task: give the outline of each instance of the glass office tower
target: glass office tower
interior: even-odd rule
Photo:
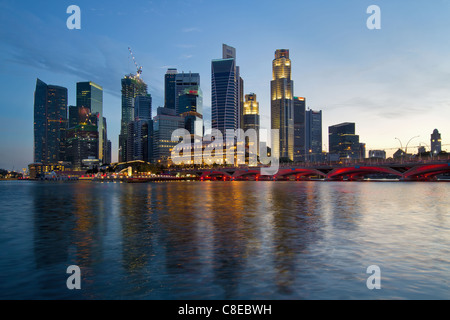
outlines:
[[[98,158],[101,162],[105,162],[105,143],[106,145],[105,134],[106,126],[103,120],[103,88],[91,81],[87,82],[78,82],[76,95],[77,105],[78,108],[88,108],[91,114],[97,114],[98,120],[98,149]]]
[[[121,129],[119,137],[119,154],[118,156],[119,162],[127,162],[127,153],[128,125],[130,122],[134,121],[135,117],[134,110],[134,103],[137,96],[147,96],[147,86],[143,80],[137,75],[130,74],[126,76],[121,80],[122,88],[122,108]]]
[[[166,73],[165,76],[165,102],[164,106],[169,109],[176,110],[176,95],[175,91],[176,77],[177,73],[178,75],[177,69],[173,68],[169,68]]]
[[[67,88],[52,85],[48,85],[39,79],[37,79],[34,100],[34,162],[47,164],[50,163],[56,163],[60,161],[65,161],[65,152],[67,120],[67,106],[68,92]]]

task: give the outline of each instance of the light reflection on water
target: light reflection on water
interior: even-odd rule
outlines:
[[[186,182],[145,184],[6,182],[0,184],[1,213],[0,218],[0,298],[7,299],[302,299],[449,299],[450,244],[449,183],[288,182]],[[66,267],[77,264],[82,269],[82,291],[69,291],[66,287]],[[371,265],[379,265],[382,272],[382,289],[371,291],[366,288],[366,268]]]

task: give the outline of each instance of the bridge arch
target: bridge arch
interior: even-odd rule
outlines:
[[[398,176],[400,178],[402,177],[402,173],[389,167],[364,166],[355,166],[353,167],[346,167],[336,168],[329,172],[327,176],[327,180],[340,180],[345,176],[349,176],[354,178],[363,176],[369,174],[386,174]]]

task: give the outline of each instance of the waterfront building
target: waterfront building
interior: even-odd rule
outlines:
[[[85,169],[83,163],[84,160],[91,159],[100,159],[98,154],[99,150],[98,146],[99,144],[99,137],[98,126],[94,124],[89,123],[80,124],[67,130],[67,153],[66,158],[68,162],[72,163],[73,169],[77,171]]]
[[[48,85],[39,79],[37,79],[34,97],[34,162],[45,163],[43,164],[54,163],[65,160],[65,154],[67,119],[67,106],[68,92],[67,88],[52,85]]]
[[[359,140],[359,135],[355,135],[355,123],[350,123],[346,122],[346,123],[337,124],[329,127],[329,153],[332,154],[338,155],[340,160],[349,159],[361,159],[365,154],[365,148],[366,147],[362,148]],[[364,152],[364,155],[361,153]]]
[[[180,142],[171,140],[173,132],[177,129],[184,128],[185,120],[183,117],[176,114],[175,110],[166,108],[159,107],[157,110],[157,115],[153,119],[153,141],[152,162],[165,164],[166,165],[171,163],[171,155],[172,149]]]
[[[291,79],[291,61],[289,58],[289,50],[285,49],[280,49],[275,51],[275,58],[272,63],[273,75],[273,79],[271,82],[271,129],[279,129],[279,139],[272,142],[272,152],[274,156],[278,156],[282,160],[294,161],[294,122],[293,99],[294,82]]]

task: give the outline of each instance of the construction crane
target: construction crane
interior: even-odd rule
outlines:
[[[142,73],[142,66],[139,66],[136,61],[133,53],[130,47],[128,47],[130,54],[137,69],[137,75],[139,78]]]

